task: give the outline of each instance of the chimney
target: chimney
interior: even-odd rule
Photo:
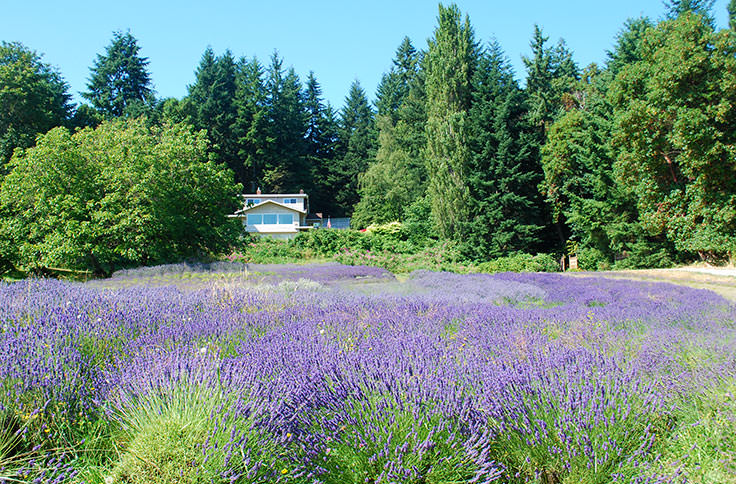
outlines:
[[[299,194],[304,194],[304,190],[302,189],[300,189],[299,192]]]
[[[261,195],[261,190],[259,186],[256,192],[257,195]]]

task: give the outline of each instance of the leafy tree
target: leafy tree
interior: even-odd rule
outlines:
[[[114,32],[112,43],[107,47],[104,55],[98,54],[94,64],[90,69],[91,75],[87,86],[89,90],[81,95],[106,117],[117,117],[130,114],[131,109],[138,113],[153,105],[153,91],[151,85],[150,75],[147,69],[149,62],[147,58],[140,56],[140,49],[135,38],[128,32]]]
[[[425,58],[427,107],[427,123],[426,128],[427,144],[426,157],[428,180],[428,195],[431,201],[433,217],[442,236],[449,239],[456,235],[461,222],[467,220],[469,195],[466,183],[467,167],[471,157],[468,142],[469,131],[468,112],[471,100],[471,81],[476,62],[476,48],[473,31],[467,16],[462,21],[458,6],[446,7],[439,5],[438,23]]]
[[[237,237],[239,226],[224,216],[237,208],[239,187],[228,170],[207,160],[206,138],[186,125],[172,125],[150,128],[141,120],[106,122],[95,129],[87,128],[72,134],[64,128],[56,128],[40,138],[36,146],[14,156],[10,163],[11,170],[0,187],[0,254],[20,269],[31,270],[60,266],[72,269],[88,269],[104,275],[125,266],[167,262],[226,249]]]
[[[42,134],[54,127],[66,124],[70,117],[72,109],[68,86],[59,73],[49,65],[42,62],[40,56],[20,43],[11,43],[1,42],[0,47],[0,168],[9,160],[15,148],[27,148],[33,145],[38,134]]]
[[[358,194],[358,179],[360,174],[366,171],[370,159],[374,158],[375,143],[374,114],[364,91],[356,79],[352,84],[340,116],[338,131],[338,141],[335,160],[327,174],[329,187],[334,191],[334,199],[327,211],[333,215],[351,215],[359,199]]]
[[[356,226],[367,226],[374,223],[383,223],[402,219],[407,208],[426,193],[426,171],[422,154],[426,144],[425,130],[426,118],[423,75],[420,70],[421,55],[414,48],[406,37],[397,50],[392,69],[384,78],[395,80],[392,87],[383,82],[379,87],[378,110],[376,121],[378,147],[375,160],[370,163],[366,172],[360,175],[359,184],[360,199],[354,212],[352,222]]]
[[[729,19],[729,28],[732,30],[736,30],[736,0],[730,0],[727,8]]]
[[[615,168],[623,183],[631,188],[637,196],[642,223],[653,234],[664,234],[681,252],[697,252],[705,258],[733,253],[736,236],[736,144],[736,65],[736,35],[730,30],[715,32],[708,20],[699,15],[684,13],[676,19],[664,22],[647,32],[641,50],[642,60],[623,69],[612,86],[611,99],[615,109],[614,137],[618,151]]]
[[[498,44],[494,42],[487,51],[481,53],[473,78],[473,102],[469,112],[471,160],[468,166],[467,182],[470,193],[469,221],[463,226],[463,247],[465,254],[474,259],[484,259],[496,257],[517,251],[527,251],[538,243],[539,226],[534,215],[534,200],[530,198],[527,187],[536,181],[537,173],[528,171],[530,153],[523,139],[524,97],[514,78],[513,73]]]
[[[307,130],[307,114],[304,104],[300,80],[292,67],[284,73],[283,62],[274,52],[266,81],[266,96],[265,100],[267,113],[267,144],[264,151],[264,172],[263,176],[264,188],[271,191],[292,193],[311,184],[311,171],[307,158],[307,144],[305,138]]]
[[[522,57],[527,69],[525,94],[527,99],[526,127],[524,141],[530,154],[526,159],[527,164],[522,171],[535,174],[530,180],[525,195],[532,203],[531,211],[537,215],[536,225],[554,227],[557,238],[557,248],[564,246],[567,235],[564,225],[552,222],[551,215],[542,195],[535,187],[543,180],[543,171],[540,163],[541,150],[545,143],[549,126],[569,107],[575,103],[575,95],[573,88],[579,76],[578,70],[564,42],[560,40],[556,47],[547,47],[548,37],[544,36],[540,27],[535,25],[533,37],[530,45],[532,49],[532,57]],[[548,250],[553,244],[552,230],[543,230],[542,235],[542,248]]]

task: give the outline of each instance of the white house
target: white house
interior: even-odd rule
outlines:
[[[246,231],[266,235],[280,239],[287,239],[292,238],[300,231],[312,228],[306,225],[306,217],[309,208],[308,197],[301,189],[299,194],[262,194],[259,188],[255,194],[248,194],[242,195],[244,204],[243,208],[229,217],[241,219]]]

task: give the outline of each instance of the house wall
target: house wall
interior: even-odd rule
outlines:
[[[298,226],[303,225],[304,221],[305,215],[274,204],[267,204],[249,209],[241,218],[244,227],[247,232],[269,235],[275,238],[290,238],[296,235]],[[289,224],[260,224],[248,225],[248,220],[247,215],[251,215],[258,214],[262,215],[265,214],[289,214],[293,216],[293,223]]]

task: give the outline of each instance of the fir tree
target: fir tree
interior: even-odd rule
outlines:
[[[350,216],[358,200],[358,178],[360,174],[366,171],[369,161],[374,157],[375,147],[374,114],[368,101],[364,90],[356,79],[352,84],[340,117],[338,132],[338,140],[336,158],[328,174],[328,184],[334,192],[334,204],[330,208],[335,216]]]
[[[335,144],[337,140],[337,125],[332,107],[323,105],[321,86],[311,70],[307,79],[304,100],[307,115],[306,154],[311,171],[312,185],[303,187],[309,194],[311,207],[315,210],[321,212],[329,202],[330,196],[327,184],[327,177],[329,166],[333,163],[335,155]]]
[[[517,251],[527,251],[538,243],[537,233],[540,229],[533,212],[534,200],[530,198],[527,187],[534,184],[538,174],[526,170],[530,164],[524,160],[532,156],[522,142],[522,118],[524,106],[522,93],[513,77],[513,73],[497,43],[493,43],[488,50],[481,55],[473,77],[473,101],[469,114],[471,130],[470,143],[472,154],[468,169],[468,184],[471,201],[469,211],[470,219],[463,227],[463,250],[470,258],[481,259],[495,257]]]
[[[421,154],[426,144],[425,129],[424,89],[419,67],[421,56],[406,37],[397,50],[391,70],[379,86],[378,92],[376,124],[378,145],[375,159],[360,177],[359,186],[360,201],[356,206],[352,222],[358,227],[379,223],[402,220],[405,209],[426,192],[426,172]]]
[[[714,21],[711,12],[715,0],[665,0],[664,3],[667,11],[666,14],[668,19],[674,19],[685,13],[690,12],[701,15],[712,25]]]
[[[633,19],[628,19],[625,23],[623,28],[617,35],[614,50],[607,52],[608,61],[606,66],[614,77],[625,65],[641,60],[640,50],[641,42],[646,31],[653,27],[653,23],[646,17],[641,17]]]
[[[236,86],[236,68],[234,59],[230,51],[226,51],[221,57],[216,57],[211,48],[207,48],[202,57],[196,73],[195,83],[189,87],[189,106],[192,124],[198,129],[205,129],[211,144],[210,149],[215,161],[226,165],[233,170],[236,175],[236,181],[241,182],[245,179],[244,166],[239,155],[238,138],[236,134],[237,109],[235,104]]]
[[[151,106],[153,102],[153,90],[151,86],[150,74],[147,69],[149,62],[147,58],[140,56],[140,49],[135,38],[129,33],[115,32],[111,44],[107,47],[104,55],[98,54],[94,64],[90,69],[91,75],[87,85],[88,91],[82,94],[99,112],[108,117],[116,117],[126,115],[129,109],[135,108],[139,110],[143,107]]]
[[[237,108],[236,132],[239,138],[239,157],[242,161],[244,169],[243,182],[245,189],[253,194],[263,183],[264,162],[267,138],[268,117],[265,100],[266,96],[263,78],[263,68],[257,58],[249,59],[241,59],[238,64],[237,86],[235,103]]]
[[[265,189],[275,192],[293,193],[311,184],[310,178],[311,172],[307,158],[307,148],[305,139],[307,128],[307,115],[302,98],[301,83],[293,68],[284,71],[282,60],[274,52],[266,81],[266,104],[268,120],[267,131],[267,142],[264,155],[264,173],[263,180]]]

